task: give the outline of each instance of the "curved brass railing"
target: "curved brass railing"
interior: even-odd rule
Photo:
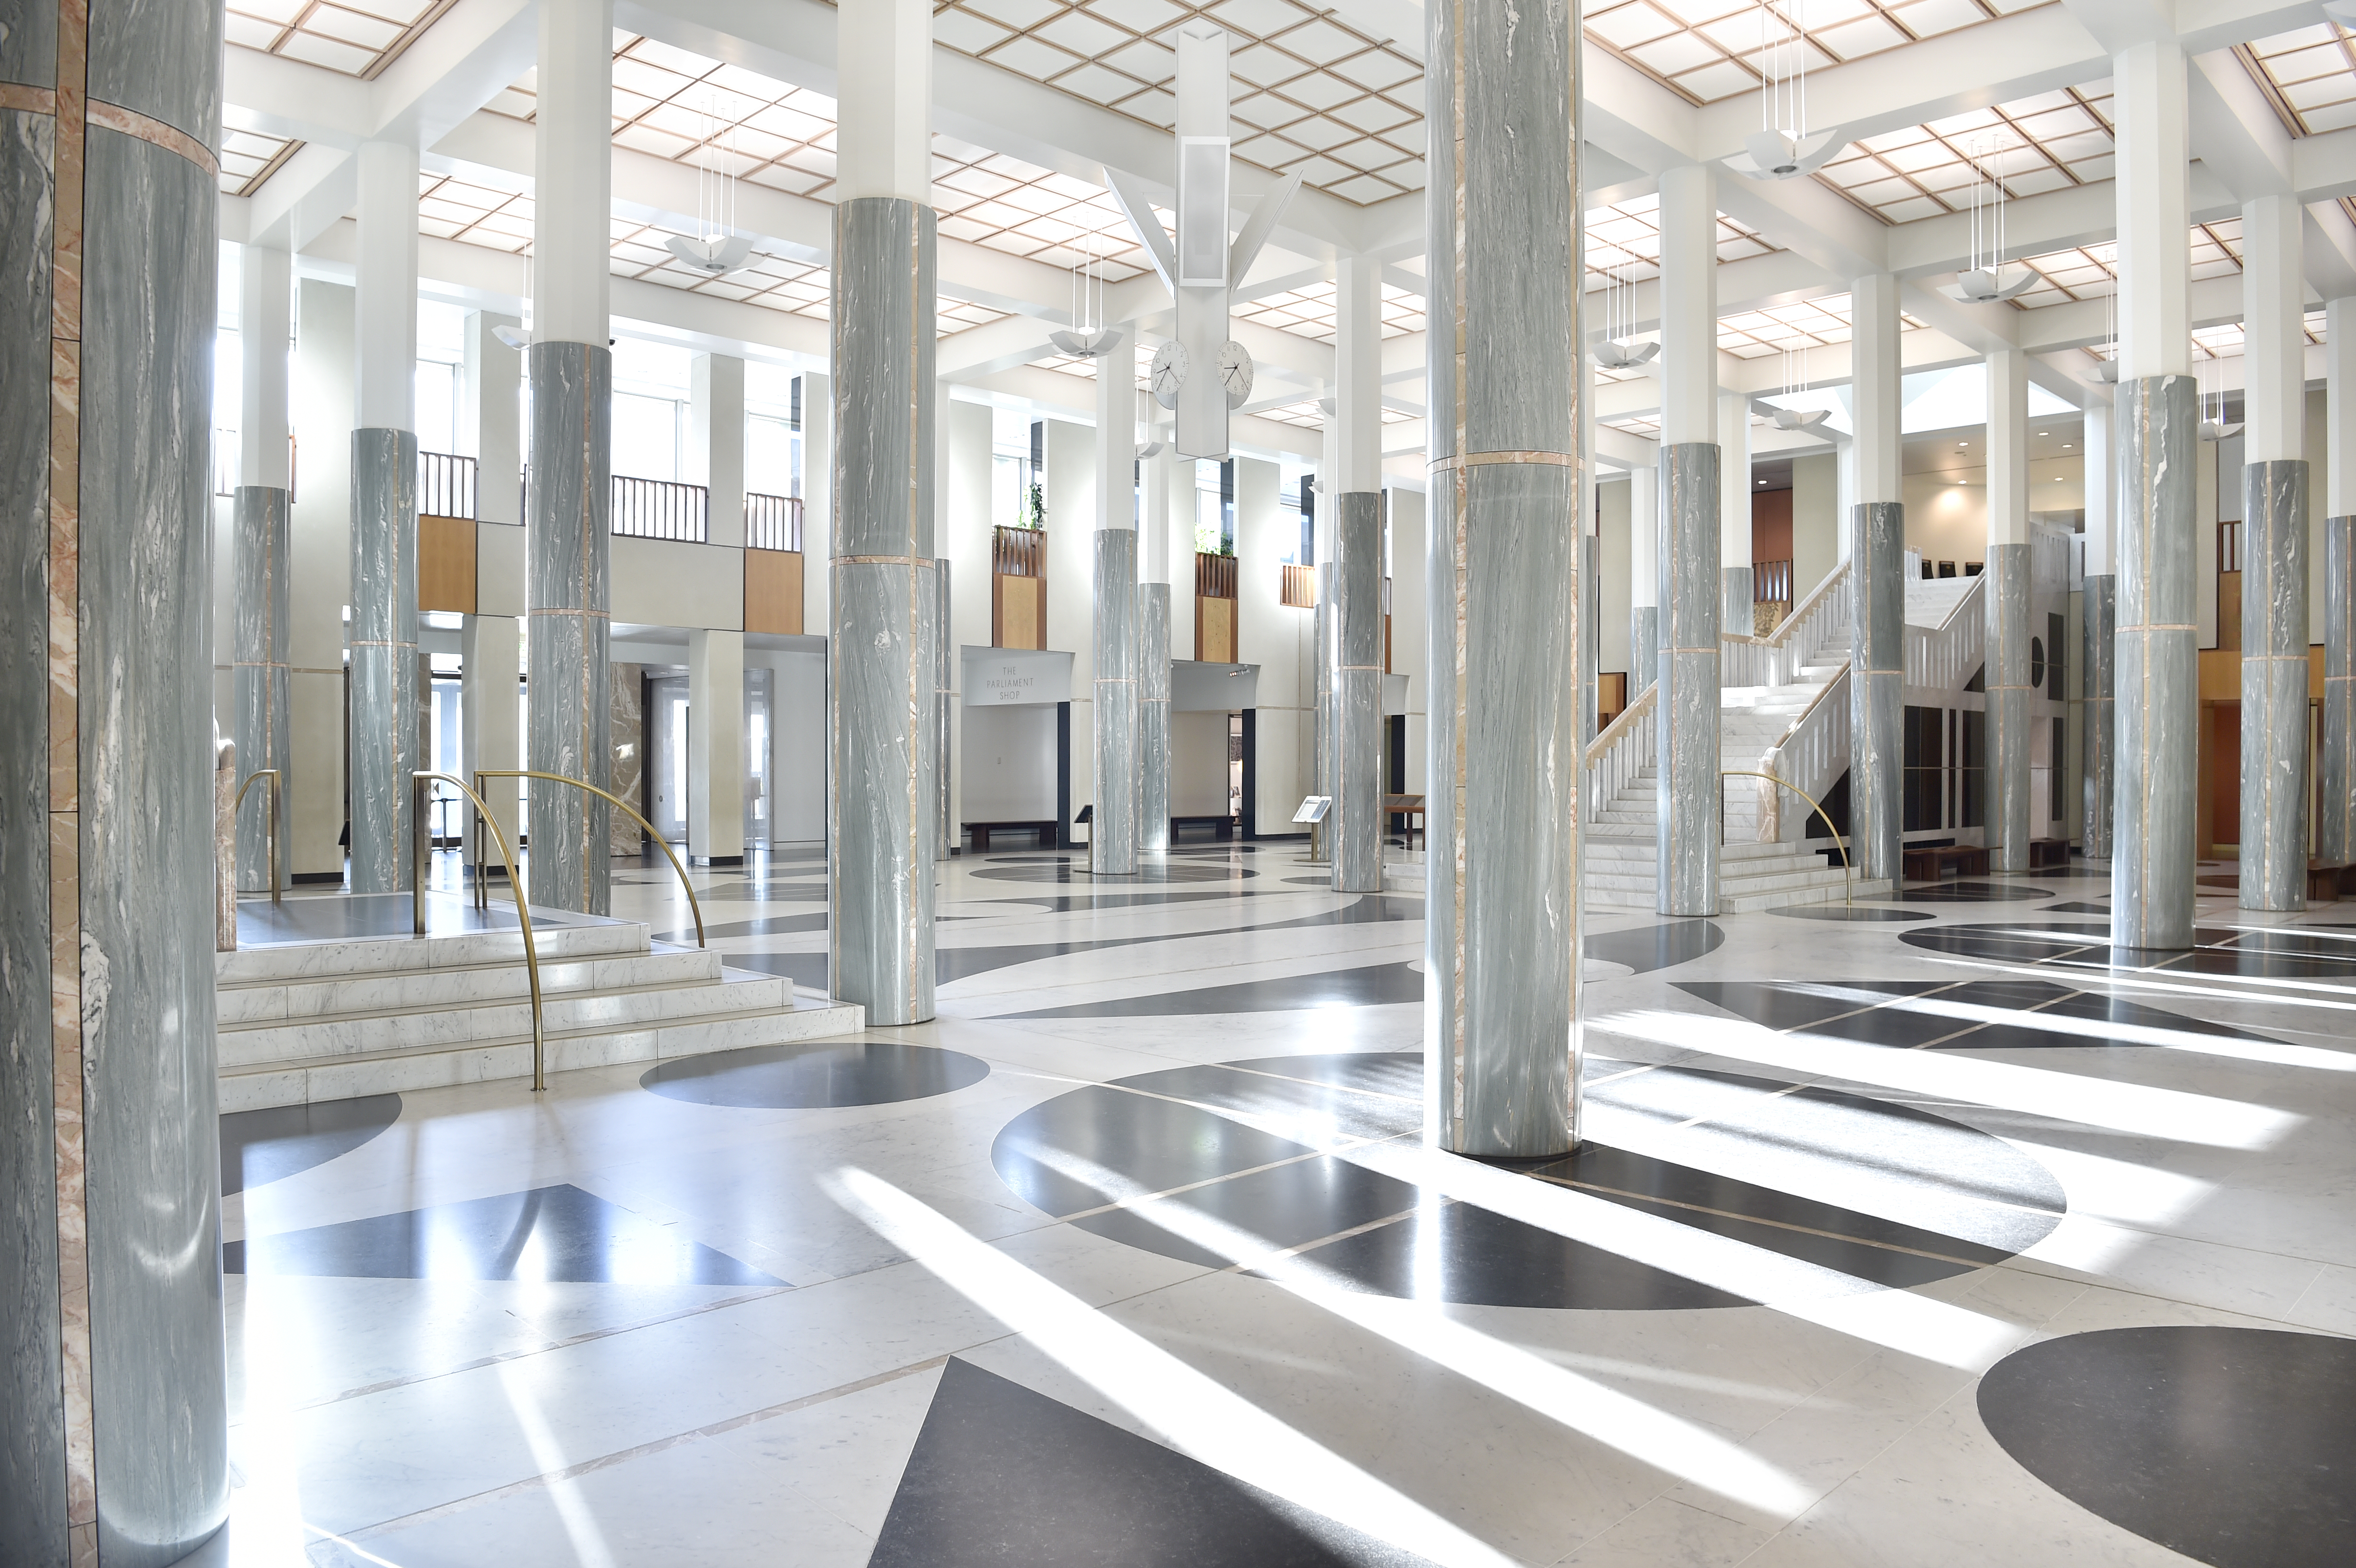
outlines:
[[[280,769],[262,769],[249,774],[241,784],[232,802],[232,813],[240,808],[247,791],[258,779],[268,778],[270,783],[266,796],[268,811],[265,826],[269,862],[270,895],[273,903],[282,903],[280,849],[278,830],[279,812]]]
[[[686,869],[670,845],[637,810],[611,793],[574,777],[534,770],[477,770],[475,775],[478,788],[485,779],[508,777],[541,780],[573,785],[598,796],[626,812],[663,849],[678,874],[693,914],[700,948],[708,946],[699,904]],[[486,891],[482,874],[481,839],[477,835],[476,856],[476,883],[477,908],[484,907]],[[480,810],[481,796],[475,797]]]
[[[446,782],[462,791],[471,800],[496,839],[516,895],[515,905],[521,932],[530,987],[533,1049],[533,1090],[545,1091],[545,1047],[541,986],[531,920],[514,857],[480,795],[455,775],[436,771],[419,771],[412,773],[412,934],[423,936],[426,930],[424,901],[429,870],[427,785],[430,781]]]
[[[1746,776],[1762,779],[1791,791],[1810,804],[1826,824],[1840,854],[1845,872],[1844,893],[1845,905],[1853,903],[1854,871],[1841,834],[1821,804],[1805,791],[1772,774],[1754,770],[1720,770],[1720,777]]]

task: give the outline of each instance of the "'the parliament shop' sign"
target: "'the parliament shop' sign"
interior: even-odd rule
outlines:
[[[1067,652],[1011,649],[968,646],[962,649],[963,705],[969,707],[1052,705],[1071,699],[1073,654]]]

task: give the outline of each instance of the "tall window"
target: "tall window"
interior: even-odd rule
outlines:
[[[477,443],[472,430],[466,428],[464,368],[466,311],[453,304],[420,300],[417,310],[417,357],[414,371],[415,429],[421,451],[474,455]]]
[[[681,477],[681,453],[692,356],[685,347],[626,337],[616,342],[614,351],[615,390],[612,406],[612,471],[618,475],[674,482]]]
[[[784,367],[751,361],[745,365],[746,433],[744,485],[749,493],[791,496],[801,495],[800,443],[798,396],[800,380]]]

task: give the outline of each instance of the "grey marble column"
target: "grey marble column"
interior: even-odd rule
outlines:
[[[1333,675],[1338,657],[1333,611],[1335,595],[1333,561],[1324,560],[1314,565],[1315,603],[1312,616],[1312,636],[1313,667],[1312,704],[1313,793],[1331,798],[1335,793],[1333,711]],[[1315,835],[1320,845],[1330,851],[1331,812]]]
[[[2028,869],[2030,811],[2029,624],[2029,545],[1989,543],[1987,547],[1985,602],[1985,688],[1988,802],[1987,835],[1992,869],[2004,873]]]
[[[1630,698],[1632,701],[1655,684],[1657,675],[1659,643],[1659,613],[1656,605],[1645,604],[1633,607],[1631,613],[1630,644]]]
[[[148,1568],[184,1557],[220,1528],[229,1505],[215,1039],[210,443],[219,197],[208,145],[220,123],[220,11],[188,0],[98,0],[89,7],[21,4],[1,36],[0,223],[0,392],[10,412],[0,433],[0,1562],[45,1568],[95,1563]]]
[[[1722,567],[1720,571],[1720,626],[1723,633],[1743,635],[1753,635],[1755,626],[1752,568],[1745,567]]]
[[[1143,582],[1139,585],[1139,667],[1140,807],[1139,845],[1141,854],[1163,854],[1170,848],[1171,682],[1170,639],[1171,584],[1164,582]]]
[[[2296,459],[2253,463],[2244,466],[2239,860],[2239,904],[2246,910],[2293,911],[2305,909],[2309,816],[2308,464]]]
[[[529,347],[532,464],[527,492],[527,767],[610,788],[610,552],[612,352],[603,346],[553,340]],[[609,912],[611,807],[587,792],[544,781],[530,781],[528,795],[529,885],[531,903],[601,915]]]
[[[1384,496],[1380,492],[1348,492],[1337,496],[1332,636],[1335,658],[1328,706],[1334,794],[1328,837],[1334,891],[1365,893],[1380,891],[1382,848],[1381,779],[1381,660]]]
[[[2324,537],[2325,673],[2320,754],[2318,761],[2319,813],[2316,832],[2317,854],[2323,859],[2343,863],[2356,858],[2356,516],[2328,518]]]
[[[1104,528],[1096,533],[1093,628],[1094,815],[1090,829],[1092,869],[1098,875],[1133,876],[1137,869],[1140,761],[1136,549],[1138,537],[1135,528]]]
[[[955,694],[954,690],[956,650],[952,639],[951,563],[944,557],[935,561],[937,602],[935,657],[937,790],[938,834],[936,859],[943,861],[950,859],[961,835],[958,824],[953,820],[952,768]]]
[[[1850,680],[1851,747],[1849,812],[1851,857],[1858,876],[1869,880],[1897,880],[1901,872],[1904,674],[1904,507],[1899,502],[1869,502],[1850,508],[1850,567],[1853,589],[1852,660]]]
[[[233,615],[232,730],[241,777],[265,769],[278,770],[278,834],[282,876],[291,848],[290,703],[288,677],[289,600],[289,495],[277,486],[243,485],[233,496],[232,612]],[[254,784],[238,816],[235,884],[241,891],[268,891],[271,868],[267,833],[271,810],[268,780]]]
[[[834,518],[830,605],[830,987],[836,997],[863,1005],[871,1025],[925,1022],[935,1015],[935,891],[931,822],[938,763],[931,702],[939,597],[934,582],[936,219],[931,208],[894,197],[856,197],[835,207],[832,320]]]
[[[2115,843],[2113,859],[2113,942],[2120,947],[2181,950],[2191,946],[2195,904],[2198,701],[2194,507],[2196,382],[2190,376],[2160,376],[2122,382],[2116,393],[2118,497]]]
[[[1581,940],[1578,876],[1580,850],[1578,494],[1582,480],[1578,439],[1579,92],[1574,8],[1521,9],[1430,0],[1426,59],[1430,118],[1456,133],[1431,138],[1427,253],[1457,261],[1433,272],[1429,304],[1430,519],[1429,539],[1430,820],[1425,1046],[1429,1137],[1442,1149],[1483,1157],[1531,1157],[1565,1152],[1578,1143]]]
[[[417,678],[417,438],[409,431],[370,428],[351,432],[350,620],[348,633],[350,687],[350,886],[355,894],[406,891],[412,873],[410,773],[420,765],[414,713],[420,698]]]
[[[1718,912],[1721,836],[1719,634],[1722,602],[1719,532],[1719,448],[1713,443],[1665,445],[1660,455],[1661,533],[1656,555],[1657,601],[1665,620],[1658,660],[1656,805],[1656,908],[1665,915],[1707,915]]]
[[[2081,661],[2082,721],[2082,851],[2088,860],[2108,862],[2113,855],[2115,751],[2115,700],[2116,577],[2104,574],[2085,578],[2082,596],[2083,656]]]

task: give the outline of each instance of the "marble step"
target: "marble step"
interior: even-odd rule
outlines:
[[[523,950],[521,933],[513,930],[396,938],[369,937],[251,946],[216,955],[216,985],[239,986],[304,979],[347,978],[367,974],[521,964]],[[542,959],[580,959],[648,952],[648,926],[642,923],[610,921],[541,924],[542,912],[535,908],[535,946]]]
[[[348,976],[336,975],[223,985],[217,987],[218,1019],[225,1027],[298,1019],[396,1013],[529,997],[530,980],[519,953],[500,963],[419,969],[369,969]],[[714,952],[660,946],[620,955],[551,961],[544,955],[539,966],[543,996],[718,980],[722,958]]]
[[[859,1033],[864,1027],[863,1008],[794,990],[780,979],[728,970],[722,982],[701,989],[726,994],[729,1000],[761,998],[749,1007],[655,1019],[633,1027],[596,1026],[559,1030],[552,1019],[545,1038],[547,1070],[552,1072],[651,1061],[711,1051],[819,1040]],[[222,1113],[509,1079],[529,1079],[533,1052],[527,1021],[519,1033],[405,1049],[341,1052],[223,1068],[219,1081]]]
[[[462,1044],[530,1033],[529,992],[508,997],[390,1010],[315,1015],[224,1026],[219,1029],[219,1056],[223,1068],[245,1068],[275,1061]],[[542,997],[543,1029],[568,1033],[654,1026],[707,1015],[789,1007],[792,983],[777,976],[717,969],[706,976],[698,965],[675,977],[631,986],[587,988]]]

